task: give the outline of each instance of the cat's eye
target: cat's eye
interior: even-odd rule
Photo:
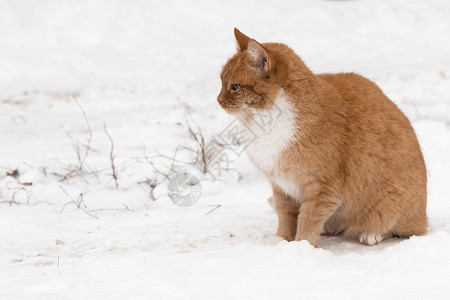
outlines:
[[[231,86],[231,90],[233,91],[237,91],[240,87],[240,84],[234,84]]]

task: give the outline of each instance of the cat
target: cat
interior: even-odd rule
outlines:
[[[390,237],[409,237],[413,235],[424,235],[427,231],[427,180],[425,162],[415,133],[407,117],[387,98],[376,84],[356,73],[313,74],[291,48],[281,43],[259,43],[234,28],[238,51],[224,65],[221,74],[222,87],[217,102],[227,113],[240,117],[248,131],[257,137],[245,149],[247,156],[270,181],[273,191],[272,201],[278,217],[277,235],[289,241],[306,240],[317,248],[321,234],[342,236],[357,239],[364,245],[374,245]],[[278,114],[261,127],[258,117],[261,113],[279,110]]]

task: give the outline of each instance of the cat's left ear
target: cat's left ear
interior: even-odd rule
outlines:
[[[234,28],[234,32],[237,44],[238,51],[245,51],[247,48],[250,38],[241,32],[236,28]]]
[[[269,72],[273,66],[273,60],[271,57],[270,53],[260,44],[256,41],[252,39],[252,40],[249,41],[247,49],[248,55],[248,57],[250,61],[251,66],[256,69],[258,69],[262,71]]]

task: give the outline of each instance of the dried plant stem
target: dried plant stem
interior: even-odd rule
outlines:
[[[57,258],[57,263],[58,271],[60,275],[61,277],[62,275],[62,274],[60,270],[60,255],[58,255]]]
[[[82,113],[85,123],[87,127],[89,136],[88,137],[87,143],[81,146],[84,146],[86,150],[83,154],[80,154],[79,145],[81,144],[79,143],[76,144],[77,155],[79,163],[79,167],[78,165],[79,170],[82,170],[86,159],[88,155],[90,150],[90,146],[92,139],[92,130],[88,119],[85,111],[81,104],[79,102],[75,95],[72,96],[72,97],[79,107]]]
[[[202,171],[205,175],[207,172],[207,167],[206,153],[205,149],[206,147],[204,137],[200,128],[200,127],[196,126],[197,128],[197,132],[199,133],[195,133],[192,126],[187,114],[185,114],[185,118],[188,129],[190,135],[197,144],[199,148],[199,152],[198,154],[202,163]]]
[[[94,218],[96,218],[98,217],[94,215],[88,211],[85,202],[84,204],[83,193],[80,193],[77,200],[75,200],[69,195],[67,191],[60,186],[60,188],[67,196],[70,200],[69,202],[65,203],[59,212],[61,214],[64,210],[67,205],[73,204],[78,208],[76,209],[80,209],[84,212],[90,216]]]
[[[116,188],[118,188],[119,187],[118,180],[117,172],[114,161],[115,158],[114,153],[114,144],[113,140],[111,136],[108,132],[107,129],[105,122],[103,122],[104,130],[105,133],[110,141],[111,145],[110,152],[110,159],[112,172],[112,176],[114,180]]]
[[[221,205],[215,205],[215,207],[210,210],[210,211],[205,214],[205,216],[209,215],[211,213],[215,210],[221,207],[223,205],[219,204]]]

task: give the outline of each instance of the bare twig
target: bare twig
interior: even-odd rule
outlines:
[[[93,136],[91,127],[85,111],[83,107],[78,100],[75,95],[72,95],[73,100],[77,103],[83,117],[88,133],[87,142],[81,142],[76,139],[61,125],[66,134],[70,139],[77,158],[77,165],[70,165],[67,173],[62,174],[54,172],[50,173],[51,174],[57,176],[59,181],[65,181],[70,178],[78,176],[82,178],[86,183],[89,183],[85,177],[86,174],[93,174],[97,176],[96,172],[91,170],[86,164],[86,160],[89,153],[94,151],[91,147],[92,136]],[[46,174],[46,170],[44,170]]]
[[[192,126],[187,113],[185,113],[185,117],[186,123],[187,124],[190,135],[197,144],[198,148],[198,154],[199,154],[202,165],[202,172],[205,174],[207,171],[207,161],[205,148],[206,148],[204,137],[200,128],[196,125],[197,129],[197,133],[195,133]],[[192,122],[195,124],[193,121]]]
[[[159,155],[154,156],[151,158],[158,158],[158,157],[167,159],[170,161],[170,165],[153,161],[150,157],[147,156],[146,152],[146,148],[144,145],[144,157],[146,161],[152,168],[154,173],[160,175],[164,178],[163,181],[168,180],[170,180],[173,175],[177,173],[175,162],[180,162],[182,161],[176,159],[176,157],[180,149],[179,147],[176,148],[174,153],[173,156]],[[161,170],[161,169],[157,167],[157,165],[162,166],[160,167],[165,169],[166,170]]]
[[[112,172],[112,176],[114,180],[116,188],[118,188],[118,180],[117,173],[114,161],[115,158],[114,153],[114,143],[112,138],[108,132],[107,129],[105,122],[103,122],[104,130],[105,133],[110,141],[111,145],[110,154],[110,159]]]
[[[209,215],[210,213],[217,209],[221,207],[223,205],[216,205],[215,207],[205,214],[205,216]]]
[[[103,208],[90,210],[94,212],[99,211],[131,211],[133,212],[134,210],[129,208],[125,203],[123,203],[121,204],[125,207],[123,208]]]
[[[90,216],[96,218],[98,217],[94,215],[87,210],[87,207],[85,203],[84,202],[83,195],[84,197],[83,193],[80,193],[77,200],[75,200],[69,195],[67,191],[60,186],[60,189],[67,195],[70,200],[69,202],[65,203],[59,212],[61,214],[67,205],[73,204],[78,208],[76,209],[80,209]]]
[[[141,185],[142,184],[148,185],[150,190],[149,192],[150,198],[152,201],[156,201],[157,199],[158,198],[154,195],[154,191],[155,189],[158,185],[158,180],[155,177],[151,178],[145,178],[147,179],[142,181],[136,182]]]
[[[79,169],[81,170],[88,155],[90,150],[90,146],[92,138],[92,132],[90,124],[85,111],[81,104],[79,102],[75,95],[71,95],[79,107],[81,111],[87,127],[89,135],[88,138],[87,142],[84,146],[86,150],[85,150],[84,154],[80,155],[78,155],[79,165]],[[77,146],[79,148],[78,143]]]
[[[13,204],[18,205],[35,206],[43,203],[48,205],[52,205],[53,204],[47,201],[35,201],[31,203],[32,196],[33,196],[31,191],[25,188],[25,186],[29,186],[31,184],[29,183],[22,183],[18,186],[14,187],[10,187],[9,183],[6,183],[5,185],[8,191],[12,191],[12,195],[10,200],[2,201],[0,201],[1,204],[5,203],[10,205],[8,206],[12,206]],[[24,203],[16,200],[17,196],[20,192],[24,193],[26,197],[26,202]]]
[[[0,201],[0,203],[1,203],[9,204],[9,206],[12,206],[12,204],[19,205],[25,205],[25,204],[18,202],[12,199],[10,200],[4,201]]]
[[[8,201],[7,201],[11,207],[12,204],[23,205],[29,205],[30,203],[31,193],[24,187],[10,187],[8,183],[5,184],[7,185],[5,185],[8,190],[13,192],[11,199]],[[26,203],[23,203],[16,201],[16,197],[18,193],[19,193],[21,192],[25,193],[27,199]]]
[[[58,271],[60,275],[61,277],[62,275],[62,274],[60,270],[60,255],[58,255],[57,258],[57,263]]]

